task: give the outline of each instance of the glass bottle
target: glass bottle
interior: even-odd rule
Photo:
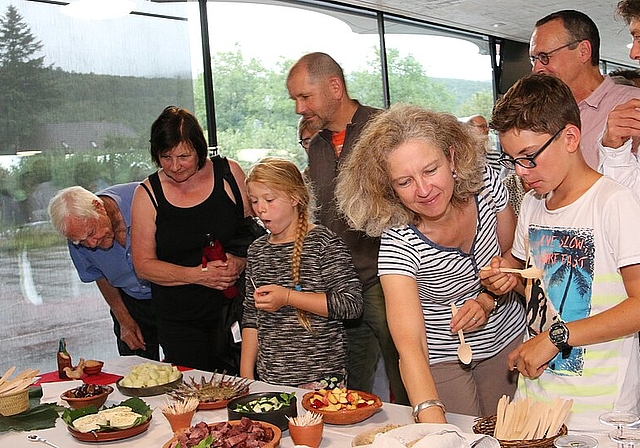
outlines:
[[[72,368],[71,358],[67,350],[66,345],[66,338],[60,338],[59,343],[59,348],[57,353],[57,357],[58,373],[60,379],[69,379],[64,369],[66,367]]]

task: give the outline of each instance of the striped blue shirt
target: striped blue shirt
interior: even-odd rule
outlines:
[[[387,230],[382,235],[378,264],[379,275],[392,274],[405,275],[416,279],[425,322],[431,363],[457,360],[458,335],[450,331],[451,311],[451,302],[460,308],[466,300],[475,299],[482,289],[478,274],[480,268],[489,264],[492,257],[500,254],[497,232],[497,213],[505,208],[508,200],[507,190],[499,180],[499,173],[486,167],[484,175],[484,187],[474,196],[478,212],[477,230],[470,252],[466,253],[457,248],[441,246],[427,238],[413,225]],[[477,330],[465,333],[465,340],[472,346],[474,361],[494,356],[524,331],[524,313],[522,305],[514,293],[503,298],[497,312],[491,315],[486,325]]]

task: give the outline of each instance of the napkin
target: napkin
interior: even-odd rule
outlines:
[[[500,448],[499,442],[491,436],[465,433],[455,425],[446,424],[418,423],[419,424],[406,425],[378,435],[371,446],[377,448],[406,448],[407,444],[419,439],[413,446],[413,448]]]
[[[88,375],[84,374],[81,378],[86,384],[106,385],[113,384],[123,377],[122,376],[104,372],[94,375]],[[69,382],[69,379],[60,379],[57,371],[40,374],[38,381],[34,384],[41,385],[45,383],[60,382]],[[72,388],[71,386],[64,390]]]
[[[42,389],[42,396],[40,402],[43,403],[51,403],[53,402],[67,406],[68,404],[60,399],[60,395],[64,392],[68,390],[73,389],[82,385],[84,381],[78,380],[72,380],[70,381],[59,382],[49,383],[44,383],[41,385]]]

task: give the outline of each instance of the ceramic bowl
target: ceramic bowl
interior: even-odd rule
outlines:
[[[252,420],[257,421],[267,422],[272,424],[284,431],[288,429],[288,417],[292,418],[297,416],[297,400],[294,396],[289,405],[274,411],[262,412],[239,412],[235,410],[238,405],[245,405],[255,400],[262,398],[268,398],[277,397],[283,392],[263,392],[259,393],[254,393],[235,398],[227,403],[228,420],[240,420],[243,416]]]
[[[303,409],[321,414],[325,423],[340,425],[345,425],[354,424],[365,420],[373,415],[378,409],[382,407],[382,403],[379,397],[373,394],[360,391],[356,391],[362,399],[369,401],[370,399],[374,403],[354,409],[344,409],[333,411],[318,409],[311,405],[311,398],[314,396],[315,392],[306,393],[303,397],[302,402]]]
[[[101,373],[104,363],[103,361],[91,360],[87,360],[83,368],[83,372],[88,375],[96,375],[100,373]]]
[[[99,409],[106,402],[107,398],[114,390],[112,386],[88,385],[86,384],[77,388],[68,390],[61,394],[61,399],[67,402],[72,409],[78,409],[90,406],[94,406]],[[79,397],[75,397],[78,395],[78,391],[84,388],[86,389],[90,387],[94,388],[101,392],[93,396]]]

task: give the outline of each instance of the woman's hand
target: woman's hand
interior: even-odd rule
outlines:
[[[209,261],[205,272],[200,266],[192,268],[195,271],[196,279],[195,283],[214,289],[223,290],[235,284],[241,272],[237,267],[237,263],[231,262],[224,262],[220,260]]]
[[[259,286],[254,292],[254,298],[255,306],[257,309],[269,312],[275,312],[287,304],[288,297],[291,293],[291,290],[274,284]]]
[[[485,310],[481,303],[476,300],[467,300],[458,310],[456,314],[452,319],[450,325],[451,331],[455,333],[461,329],[467,331],[477,329],[487,323],[489,314]]]
[[[479,277],[483,286],[488,290],[497,295],[503,295],[517,287],[519,283],[518,276],[508,273],[503,273],[498,269],[501,267],[514,267],[521,268],[521,266],[511,266],[503,257],[496,256],[491,259],[490,265],[492,269],[479,271]]]

